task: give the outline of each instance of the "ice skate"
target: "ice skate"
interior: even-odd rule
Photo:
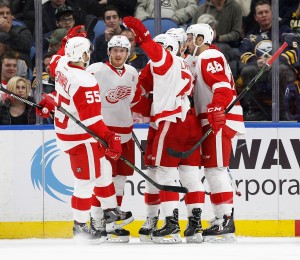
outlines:
[[[181,237],[180,236],[180,229],[178,221],[178,209],[173,210],[173,216],[169,216],[165,218],[165,222],[163,227],[152,232],[152,241],[155,243],[181,243],[182,241]]]
[[[76,221],[74,221],[73,231],[74,239],[76,242],[84,244],[86,243],[89,244],[97,244],[102,243],[105,241],[106,237],[102,236],[100,231],[97,231],[89,229],[87,224],[85,223],[80,223]]]
[[[152,242],[152,235],[153,231],[157,230],[157,223],[159,218],[158,216],[156,217],[148,217],[142,226],[139,231],[140,239],[141,242]]]
[[[216,218],[212,221],[211,222],[211,226],[203,231],[203,238],[205,242],[235,242],[236,240],[235,232],[235,228],[233,216],[233,211],[232,209],[232,213],[230,216],[224,215],[222,219]]]
[[[95,232],[99,231],[101,234],[101,236],[106,237],[107,235],[106,228],[106,224],[104,218],[99,219],[95,219],[91,217],[90,218],[90,226],[91,232]]]
[[[109,232],[107,233],[107,237],[106,241],[108,242],[117,243],[128,243],[130,239],[130,232],[127,230],[120,228],[121,229],[117,229],[111,232]]]
[[[126,225],[132,222],[134,219],[131,212],[130,211],[126,212],[119,210],[121,209],[115,208],[113,209],[108,209],[104,210],[104,218],[106,222],[106,229],[107,233],[109,233]]]
[[[202,243],[203,241],[202,233],[203,231],[201,223],[201,216],[202,210],[199,208],[194,208],[192,211],[193,216],[188,217],[188,225],[185,231],[184,230],[184,235],[186,238],[186,242],[189,243]]]

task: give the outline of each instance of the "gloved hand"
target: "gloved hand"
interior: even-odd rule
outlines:
[[[64,46],[66,42],[70,39],[74,37],[85,37],[86,39],[87,35],[87,31],[86,33],[84,25],[80,25],[76,26],[70,29],[67,34],[63,39],[62,42]]]
[[[46,118],[50,117],[50,112],[53,111],[54,111],[55,107],[45,99],[42,99],[39,103],[38,105],[42,107],[40,110],[40,108],[36,108],[36,114],[44,118]]]
[[[151,40],[152,39],[151,35],[149,31],[143,24],[140,20],[134,17],[128,16],[127,16],[123,18],[123,21],[124,25],[132,30],[136,36],[136,42],[139,44],[144,43]]]
[[[226,123],[226,119],[224,107],[222,106],[217,105],[213,104],[208,104],[207,107],[207,118],[212,128],[214,133],[217,134],[217,133]]]
[[[114,160],[118,160],[120,158],[122,151],[121,141],[121,137],[113,132],[109,132],[107,133],[106,134],[104,139],[108,144],[107,150],[106,148],[105,153],[105,154]]]

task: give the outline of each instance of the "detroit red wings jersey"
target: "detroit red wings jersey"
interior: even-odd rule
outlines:
[[[196,69],[197,75],[194,92],[194,97],[196,114],[201,118],[201,122],[203,126],[209,124],[207,118],[207,105],[211,103],[213,98],[214,92],[217,89],[222,90],[222,88],[226,88],[232,90],[232,99],[228,104],[232,102],[237,96],[235,88],[234,82],[230,68],[223,54],[219,51],[215,49],[208,49],[201,53],[198,57],[196,65]],[[239,133],[245,133],[245,128],[243,120],[243,113],[242,108],[239,103],[234,106],[226,116],[226,125]]]
[[[123,70],[118,70],[112,66],[109,62],[104,63],[98,62],[100,63],[95,63],[89,66],[86,70],[93,74],[101,88],[102,113],[104,122],[108,126],[109,130],[113,131],[121,136],[122,143],[128,142],[132,138],[133,118],[131,108],[133,106],[141,99],[141,89],[137,86],[138,78],[138,73],[136,69],[129,65],[125,64]]]
[[[79,67],[71,67],[65,57],[54,56],[50,65],[55,72],[55,88],[57,93],[55,97],[55,101],[69,112],[76,118],[80,120],[83,124],[89,127],[102,120],[101,111],[101,102],[99,86],[94,76]],[[97,142],[93,137],[84,130],[77,124],[56,108],[55,111],[55,119],[54,121],[57,138],[57,146],[64,151],[66,151],[82,143],[86,143]],[[97,130],[96,134],[99,134]]]
[[[153,77],[153,90],[152,119],[158,127],[159,121],[167,121],[176,122],[176,118],[180,118],[183,122],[185,120],[187,111],[190,109],[190,102],[187,96],[191,93],[193,86],[193,77],[186,62],[182,58],[178,57],[163,49],[163,54],[161,59],[157,62],[150,61],[150,66]]]

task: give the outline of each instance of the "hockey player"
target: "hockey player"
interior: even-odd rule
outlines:
[[[245,133],[245,129],[243,119],[242,109],[239,103],[234,106],[226,116],[224,111],[229,104],[236,98],[236,91],[232,74],[228,64],[223,54],[214,48],[210,48],[213,38],[213,31],[209,25],[205,24],[196,24],[187,29],[188,38],[192,37],[192,40],[195,46],[195,54],[198,50],[199,55],[197,58],[195,70],[196,74],[196,82],[194,92],[194,101],[197,116],[201,122],[204,134],[211,126],[214,132],[205,139],[202,145],[202,164],[204,167],[204,173],[210,189],[211,194],[210,196],[214,211],[215,217],[211,222],[211,226],[203,231],[203,235],[204,241],[215,241],[219,237],[224,240],[235,240],[235,227],[233,217],[233,189],[227,172],[231,151],[231,140],[236,134]]]
[[[112,37],[108,44],[107,52],[110,60],[105,63],[100,62],[90,65],[86,70],[94,75],[98,83],[101,87],[101,95],[103,120],[110,130],[121,136],[122,149],[122,153],[128,160],[134,164],[135,159],[134,144],[132,137],[133,124],[132,109],[141,100],[141,88],[137,85],[138,79],[138,73],[135,68],[125,63],[130,53],[131,44],[126,36],[121,35],[117,35]],[[107,157],[112,166],[112,172],[118,203],[118,207],[121,207],[127,176],[133,175],[133,169],[120,160],[113,160]],[[128,242],[130,233],[124,229],[118,229],[108,234],[108,241],[117,242]],[[93,201],[96,202],[92,208],[92,220],[96,220],[96,227],[100,228],[101,218],[101,210],[97,199]]]
[[[177,40],[179,45],[179,49],[177,55],[178,56],[184,58],[185,58],[185,53],[187,46],[186,41],[187,43],[187,35],[184,29],[182,28],[171,28],[165,33],[168,35],[172,37],[176,40]]]
[[[122,151],[121,146],[120,137],[113,132],[109,131],[102,119],[101,110],[101,106],[100,89],[94,76],[84,70],[89,62],[91,51],[91,44],[89,40],[83,37],[69,37],[75,35],[71,31],[66,38],[60,51],[52,58],[50,66],[51,73],[55,78],[55,87],[56,91],[55,100],[59,105],[63,107],[77,118],[91,130],[108,143],[108,148],[105,149],[101,144],[94,139],[77,124],[56,108],[54,121],[58,147],[68,154],[75,179],[74,190],[71,201],[74,220],[73,234],[75,239],[83,238],[89,241],[103,242],[104,238],[100,231],[96,231],[89,228],[87,224],[90,217],[91,199],[93,192],[100,201],[104,212],[104,218],[107,224],[106,226],[108,233],[133,221],[132,212],[123,212],[118,209],[115,188],[113,183],[111,174],[101,170],[104,154],[116,160],[120,157]],[[47,110],[51,111],[52,107],[46,101],[40,102],[44,108],[38,111],[46,114]],[[123,221],[119,224],[117,221]]]
[[[148,67],[141,73],[140,78],[144,76],[144,82],[153,82],[152,86],[153,92],[153,101],[151,109],[151,121],[147,141],[147,148],[145,158],[146,162],[156,168],[150,170],[151,177],[156,179],[160,184],[167,185],[172,185],[178,177],[178,166],[179,168],[179,174],[182,185],[188,188],[189,192],[185,198],[189,215],[191,220],[185,234],[191,237],[196,237],[195,242],[201,242],[201,207],[204,201],[204,191],[199,178],[200,155],[198,150],[187,159],[183,160],[174,158],[168,155],[166,151],[166,147],[172,147],[183,150],[187,147],[192,147],[195,141],[201,137],[200,125],[197,119],[190,114],[190,102],[188,96],[192,90],[192,84],[193,78],[183,59],[176,56],[179,48],[176,40],[168,35],[158,35],[152,40],[148,30],[144,26],[140,20],[132,17],[125,17],[123,20],[126,26],[133,30],[140,46],[144,50],[151,60]],[[164,191],[159,191],[159,196],[155,195],[155,190],[146,188],[145,199],[146,204],[153,206],[152,213],[157,212],[158,199],[161,203],[162,211],[165,217],[165,223],[163,227],[152,232],[152,241],[156,243],[177,243],[182,241],[179,234],[180,230],[178,222],[178,209],[179,193]],[[145,235],[151,228],[151,224],[156,224],[158,216],[154,217],[147,216],[147,220],[139,233]],[[152,229],[155,229],[155,225],[152,225]],[[153,194],[149,193],[150,190]]]

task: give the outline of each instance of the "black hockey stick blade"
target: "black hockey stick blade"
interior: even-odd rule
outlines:
[[[257,75],[255,76],[243,90],[236,98],[236,99],[232,101],[230,105],[225,109],[225,114],[227,114],[233,107],[252,87],[256,82],[262,75],[272,64],[278,57],[288,45],[285,41],[281,47],[277,50],[271,58],[272,59],[268,60],[265,66],[261,68]],[[176,151],[170,148],[167,148],[167,153],[172,156],[178,158],[186,158],[192,154],[203,142],[212,131],[212,127],[210,127],[207,131],[195,145],[189,150],[184,152]]]
[[[188,192],[187,188],[179,186],[163,185],[160,184],[156,182],[148,176],[138,168],[130,162],[123,156],[121,155],[120,159],[130,167],[140,174],[143,177],[154,186],[158,189],[161,190],[176,192],[181,193],[186,193]],[[88,133],[96,140],[102,144],[106,149],[108,146],[107,142],[101,138],[87,127],[80,121],[69,112],[65,109],[56,103],[50,96],[43,94],[42,94],[45,99],[46,99],[54,105],[59,110],[67,116],[82,128]]]

